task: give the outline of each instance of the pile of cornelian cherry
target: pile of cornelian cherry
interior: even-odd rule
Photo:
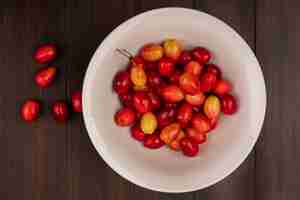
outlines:
[[[199,153],[199,145],[205,143],[210,132],[217,127],[221,112],[227,115],[231,115],[237,112],[238,107],[236,99],[230,92],[232,91],[232,85],[228,80],[223,78],[220,68],[216,65],[211,63],[212,54],[207,48],[201,47],[196,47],[190,50],[183,50],[182,46],[178,40],[174,39],[167,39],[160,44],[153,43],[143,46],[137,56],[132,56],[126,49],[118,49],[118,52],[129,58],[129,64],[127,68],[121,71],[117,72],[113,80],[113,90],[118,94],[122,107],[115,113],[114,120],[117,125],[123,127],[131,126],[131,134],[134,139],[142,143],[144,147],[151,149],[158,149],[165,145],[175,151],[181,151],[185,156],[194,157]]]

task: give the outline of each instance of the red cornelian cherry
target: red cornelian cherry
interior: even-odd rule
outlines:
[[[55,120],[59,122],[65,122],[69,119],[70,115],[70,113],[68,105],[65,101],[57,101],[53,104],[52,109],[52,113]]]
[[[44,44],[40,46],[39,46],[36,50],[34,54],[34,60],[38,63],[42,64],[51,62],[52,61],[56,58],[57,54],[57,47],[53,44]]]
[[[29,99],[24,102],[21,108],[21,116],[24,121],[30,122],[34,121],[39,117],[41,106],[39,101],[31,99]]]

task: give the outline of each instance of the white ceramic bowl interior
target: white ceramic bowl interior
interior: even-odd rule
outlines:
[[[244,40],[231,28],[223,22],[205,13],[189,9],[179,8],[164,8],[145,12],[123,23],[107,36],[95,53],[89,65],[84,82],[83,99],[84,118],[89,135],[96,149],[109,166],[126,179],[136,184],[149,189],[165,192],[186,192],[201,189],[220,181],[238,167],[251,151],[259,135],[262,126],[265,113],[266,101],[265,85],[262,72],[256,57]],[[125,68],[128,63],[127,59],[116,53],[115,48],[124,48],[135,54],[142,45],[151,42],[160,42],[166,38],[175,38],[181,41],[185,48],[191,48],[195,46],[205,46],[213,53],[213,62],[219,65],[223,72],[223,76],[231,81],[234,86],[234,94],[238,97],[239,107],[238,113],[229,117],[222,116],[218,127],[209,136],[208,142],[200,147],[200,155],[194,158],[184,157],[181,153],[177,153],[166,148],[162,148],[158,150],[149,150],[131,138],[128,128],[121,128],[116,126],[113,121],[113,115],[120,106],[117,95],[112,92],[112,78],[117,71]]]

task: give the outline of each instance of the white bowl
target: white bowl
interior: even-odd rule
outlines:
[[[138,185],[152,190],[175,193],[193,191],[207,187],[223,179],[236,169],[245,159],[252,149],[259,135],[264,119],[266,104],[266,96],[264,78],[258,62],[253,52],[242,38],[231,28],[219,19],[199,11],[182,8],[163,8],[145,12],[130,19],[120,25],[108,35],[96,51],[91,60],[85,77],[83,91],[83,110],[85,123],[90,137],[97,151],[109,166],[119,174],[128,180]],[[145,149],[141,144],[130,138],[129,129],[117,127],[113,121],[113,116],[116,110],[120,107],[117,96],[112,91],[111,83],[114,75],[117,71],[126,67],[128,60],[116,53],[115,48],[124,48],[134,53],[144,44],[155,41],[159,42],[167,38],[178,38],[186,48],[197,46],[203,46],[209,48],[213,55],[213,62],[221,66],[224,76],[234,84],[234,93],[239,99],[239,112],[231,117],[222,117],[217,129],[210,134],[207,144],[201,146],[199,156],[192,158],[188,158],[179,153],[163,148],[156,150]]]

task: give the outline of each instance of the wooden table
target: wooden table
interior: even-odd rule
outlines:
[[[300,17],[299,10],[300,2],[296,0],[247,0],[184,0],[64,0],[39,1],[34,0],[2,0],[0,4],[0,157],[0,199],[7,200],[68,200],[97,199],[110,200],[141,199],[145,200],[180,199],[188,199],[273,200],[295,200],[300,198],[300,125],[298,121],[300,111]],[[115,27],[128,18],[147,10],[166,6],[180,6],[198,9],[219,17],[238,31],[246,40],[255,52],[262,66],[267,86],[268,106],[263,130],[255,149],[244,163],[232,174],[224,180],[213,186],[197,192],[182,194],[164,194],[143,189],[130,183],[118,175],[105,164],[91,144],[80,115],[74,115],[70,123],[59,125],[52,120],[48,105],[57,99],[69,99],[71,92],[80,88],[87,65],[94,51],[108,33]],[[40,66],[32,62],[32,54],[34,47],[42,41],[56,41],[61,47],[61,56],[54,64],[59,66],[60,76],[53,86],[46,90],[42,90],[35,86],[32,80],[34,73]],[[20,104],[29,97],[36,97],[44,102],[44,115],[38,122],[31,125],[26,124],[20,119],[19,112]]]

